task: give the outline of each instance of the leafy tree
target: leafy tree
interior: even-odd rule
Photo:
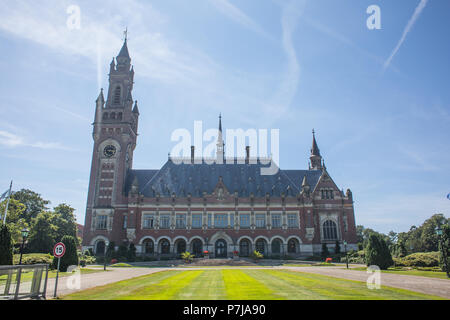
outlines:
[[[37,193],[28,189],[22,189],[19,191],[12,193],[11,198],[16,200],[25,205],[25,209],[23,215],[28,224],[31,224],[32,219],[36,217],[41,212],[48,209],[46,206],[51,202],[43,199],[40,194]]]
[[[68,267],[72,265],[78,266],[78,257],[76,243],[75,238],[72,236],[64,236],[61,241],[65,245],[66,249],[66,251],[63,257],[61,257],[60,266],[60,271],[62,272],[66,272]],[[58,262],[58,258],[54,257],[53,262],[53,267],[57,269]]]
[[[56,235],[57,227],[53,224],[54,218],[53,212],[43,211],[37,217],[32,219],[32,226],[30,231],[29,240],[28,251],[36,253],[52,253],[53,247],[56,242],[55,235]]]
[[[450,271],[450,270],[446,270],[444,261],[446,260],[447,268],[450,268],[450,227],[448,224],[442,226],[442,239],[439,246],[439,255],[440,253],[439,262],[439,267],[440,265],[442,271],[447,272],[448,275]]]
[[[12,265],[13,263],[13,247],[11,234],[7,226],[0,223],[0,265]]]
[[[77,234],[77,230],[76,219],[74,213],[75,209],[66,204],[61,204],[54,208],[54,212],[53,219],[52,223],[57,227],[55,237],[55,241],[61,241],[62,237],[66,235],[69,235],[74,237],[76,241],[77,245],[79,244]]]
[[[365,257],[367,266],[373,265],[377,265],[380,269],[385,270],[394,264],[391,254],[385,240],[379,235],[374,233],[369,236],[368,243],[365,249]]]
[[[21,231],[22,229],[26,228],[30,229],[28,224],[24,218],[25,205],[15,199],[11,198],[9,203],[6,220],[6,224],[8,227],[12,237],[13,244],[22,242]],[[3,215],[6,207],[7,200],[0,203],[0,211]]]

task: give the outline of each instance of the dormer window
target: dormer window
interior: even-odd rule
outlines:
[[[116,86],[114,93],[114,104],[120,104],[121,96],[121,88],[120,86]]]
[[[334,199],[334,191],[331,189],[321,189],[321,199]]]

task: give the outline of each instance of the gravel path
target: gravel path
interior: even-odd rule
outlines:
[[[180,270],[184,271],[203,270],[226,269],[228,267],[219,267],[175,268],[160,267],[162,268],[109,268],[107,272],[101,272],[81,275],[80,284],[80,289],[74,288],[73,283],[71,283],[69,277],[60,278],[58,285],[58,296],[69,294],[77,291],[95,287],[154,273],[167,270]],[[439,296],[450,299],[450,280],[430,278],[426,277],[381,273],[381,285],[414,291]],[[265,269],[288,270],[299,272],[311,273],[329,276],[337,278],[366,282],[370,275],[365,271],[350,270],[340,267],[297,267],[276,266],[272,267],[244,267],[246,268],[233,267],[233,269],[240,269],[244,270],[255,269]],[[47,289],[47,298],[53,298],[55,279],[49,279]]]

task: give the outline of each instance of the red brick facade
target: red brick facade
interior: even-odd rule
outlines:
[[[249,178],[248,186],[231,184],[232,175],[227,180],[222,176],[233,170],[223,164],[214,164],[212,170],[218,177],[213,183],[216,187],[186,191],[192,180],[207,179],[211,182],[212,176],[204,177],[199,174],[188,173],[182,182],[173,172],[175,167],[171,159],[159,170],[132,170],[133,151],[136,146],[139,111],[137,105],[131,98],[134,71],[130,64],[126,41],[119,55],[111,64],[108,95],[105,101],[102,91],[96,102],[96,112],[93,133],[94,143],[83,240],[83,249],[93,248],[94,252],[102,253],[107,242],[114,241],[115,245],[133,242],[139,254],[153,255],[157,257],[175,255],[185,251],[201,254],[206,249],[213,256],[232,256],[234,250],[245,256],[254,250],[262,251],[267,256],[306,256],[320,253],[324,242],[333,250],[337,242],[346,240],[348,249],[356,248],[356,230],[352,195],[349,189],[345,194],[336,186],[324,166],[314,136],[310,159],[312,166],[307,170],[279,170],[278,176]],[[185,164],[181,172],[194,172],[196,164]],[[240,165],[243,174],[254,169],[255,164]],[[158,184],[166,183],[167,190],[157,188]],[[272,184],[266,187],[265,192],[261,191],[264,184]],[[183,182],[187,189],[180,187]],[[250,185],[259,181],[257,186]]]

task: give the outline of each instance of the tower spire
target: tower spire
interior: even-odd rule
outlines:
[[[217,163],[219,164],[223,164],[224,160],[224,143],[222,133],[222,129],[221,114],[219,114],[219,127],[218,131],[217,150]]]
[[[317,144],[315,136],[315,131],[314,129],[312,130],[313,138],[311,152],[310,159],[311,165],[310,169],[315,170],[323,169],[322,168],[322,158],[320,154],[320,151]]]

